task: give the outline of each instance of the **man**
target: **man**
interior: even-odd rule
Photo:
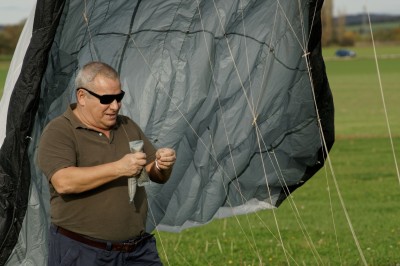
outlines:
[[[176,159],[175,151],[169,148],[155,149],[138,126],[129,118],[118,114],[124,94],[117,72],[109,65],[99,62],[87,63],[78,73],[75,82],[77,103],[71,104],[64,114],[51,121],[43,131],[38,150],[38,166],[49,179],[51,196],[51,222],[49,245],[49,265],[161,265],[153,235],[144,232],[148,206],[144,187],[137,187],[133,201],[129,201],[128,178],[137,177],[142,171],[146,171],[153,182],[165,183],[169,177]],[[131,153],[129,143],[136,140],[143,141],[143,151]]]

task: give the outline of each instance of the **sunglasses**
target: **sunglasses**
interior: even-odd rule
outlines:
[[[123,99],[125,92],[121,90],[121,93],[117,94],[111,94],[99,95],[83,87],[81,87],[76,90],[82,89],[86,91],[93,96],[99,99],[101,104],[110,104],[115,100],[119,103]]]

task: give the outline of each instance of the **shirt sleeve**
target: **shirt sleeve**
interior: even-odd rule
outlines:
[[[70,128],[65,125],[67,122],[65,118],[61,117],[50,122],[43,131],[38,147],[37,162],[38,166],[48,179],[50,181],[52,177],[58,170],[76,165],[76,149],[74,140],[74,135]]]

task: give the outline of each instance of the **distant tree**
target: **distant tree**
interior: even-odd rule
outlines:
[[[9,44],[9,42],[7,38],[6,38],[4,33],[2,32],[0,32],[0,54],[9,54],[9,50],[10,51],[12,50]]]
[[[393,41],[400,41],[400,27],[398,27],[394,29],[393,32]]]
[[[326,46],[327,45],[331,44],[333,40],[333,0],[325,0],[321,11],[322,29],[322,45]]]
[[[342,36],[339,44],[342,46],[354,46],[357,37],[357,33],[355,32],[349,31],[345,31]]]
[[[25,20],[17,24],[4,26],[2,30],[0,32],[0,54],[13,54],[15,50],[17,44],[25,23]]]
[[[383,42],[392,41],[399,41],[400,39],[400,29],[399,27],[393,28],[382,28],[375,29],[373,33],[374,35],[374,39],[377,41]]]
[[[346,30],[346,17],[345,12],[341,11],[340,10],[338,16],[337,20],[337,24],[335,28],[335,30],[336,42],[341,45],[345,36]]]

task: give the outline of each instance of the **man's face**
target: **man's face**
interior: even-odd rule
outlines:
[[[98,98],[90,94],[87,90],[88,90],[100,96],[105,95],[117,95],[122,93],[120,84],[119,80],[115,80],[100,76],[97,76],[91,85],[91,88],[87,88],[80,91],[84,91],[83,99],[82,100],[85,117],[85,122],[96,129],[107,130],[111,129],[116,123],[117,116],[122,104],[115,99],[110,103],[102,104]]]

